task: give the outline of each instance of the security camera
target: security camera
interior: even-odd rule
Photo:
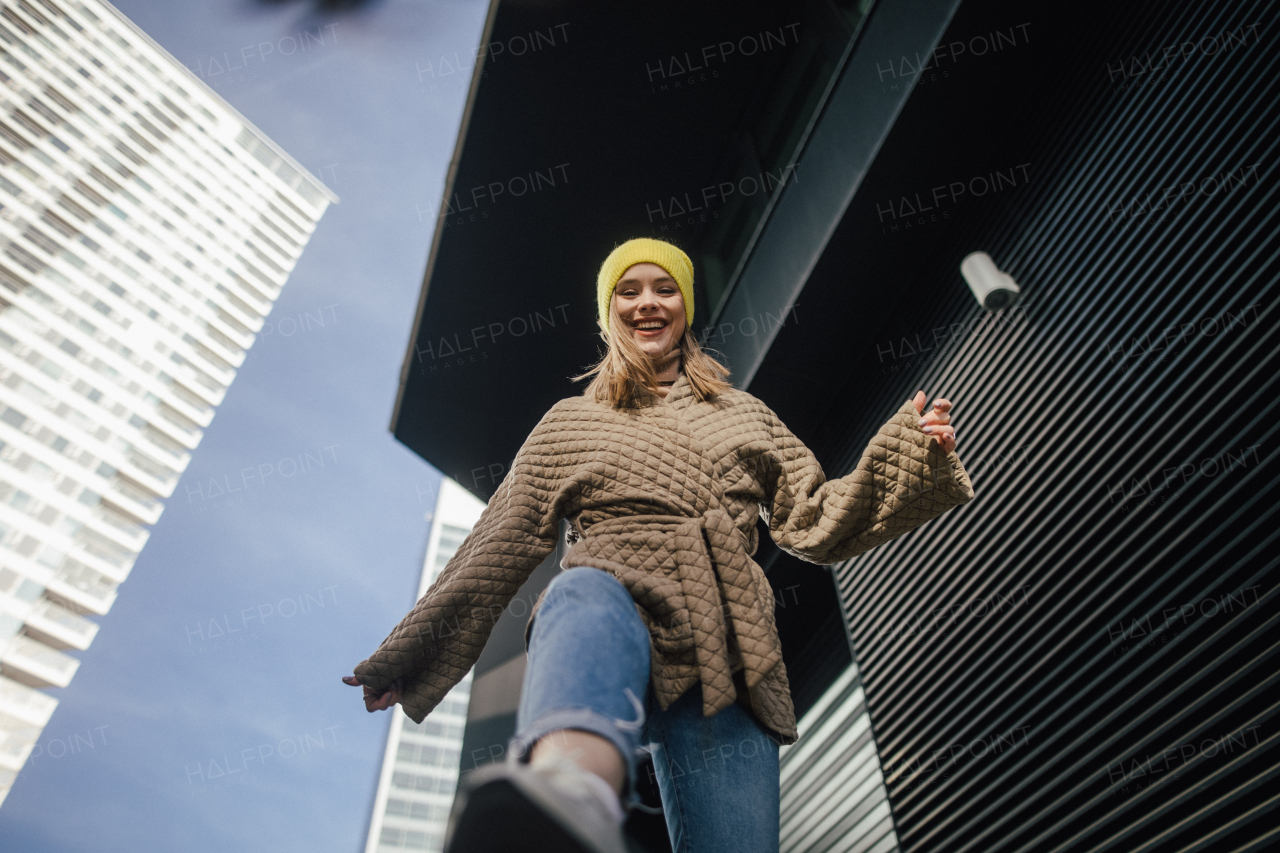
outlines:
[[[974,296],[985,310],[994,311],[1010,307],[1017,301],[1020,295],[1020,288],[1011,276],[999,270],[992,259],[985,251],[975,251],[965,257],[961,264],[961,272]]]

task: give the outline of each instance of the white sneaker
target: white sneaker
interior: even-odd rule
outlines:
[[[596,796],[619,824],[624,821],[625,815],[618,795],[606,781],[596,774],[581,768],[570,755],[549,742],[541,748],[538,755],[529,764],[533,770],[545,773],[549,781],[568,796],[577,799],[584,799],[590,794]]]
[[[623,809],[611,787],[596,775],[582,769],[566,755],[553,749],[540,752],[535,765],[521,764],[511,755],[505,763],[486,766],[468,774],[460,787],[446,832],[445,853],[629,853],[622,829]]]

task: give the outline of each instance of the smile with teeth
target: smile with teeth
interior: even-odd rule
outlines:
[[[666,320],[656,319],[637,320],[634,324],[634,328],[639,331],[656,331],[664,328],[667,324]]]

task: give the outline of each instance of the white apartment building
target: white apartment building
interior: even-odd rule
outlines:
[[[415,724],[397,706],[392,720],[366,845],[366,853],[400,853],[405,850],[442,852],[445,827],[459,779],[460,756],[473,676],[470,671],[420,724]],[[451,479],[443,479],[434,512],[417,599],[424,595],[479,519],[486,505]]]
[[[100,0],[0,0],[0,803],[58,703],[40,688],[67,686],[80,662],[65,651],[86,649],[99,629],[89,615],[107,613],[199,441],[323,212],[336,197],[110,5]]]

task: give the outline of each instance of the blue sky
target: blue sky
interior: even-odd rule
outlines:
[[[474,56],[484,22],[486,3],[383,0],[356,14],[316,19],[306,1],[257,4],[244,0],[116,0],[117,7],[341,197],[321,222],[138,561],[74,679],[0,813],[0,850],[47,851],[358,851],[362,846],[390,716],[365,713],[359,695],[339,679],[372,651],[412,604],[440,474],[393,439],[388,426],[439,201],[465,98],[470,72],[432,79],[418,70],[455,53]],[[290,39],[320,29],[326,43],[290,51]],[[242,487],[235,495],[217,494],[216,479]],[[245,484],[240,472],[251,466],[265,474]]]

